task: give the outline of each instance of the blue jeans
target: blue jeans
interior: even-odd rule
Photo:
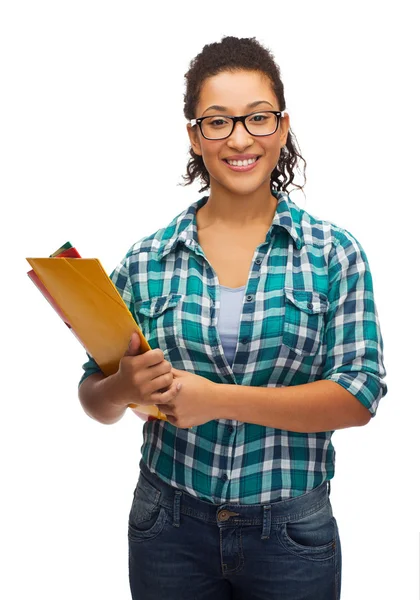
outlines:
[[[301,496],[265,504],[227,504],[218,505],[198,499],[167,484],[149,470],[141,458],[139,476],[128,520],[129,572],[130,587],[133,600],[334,600],[340,599],[341,581],[341,548],[338,527],[333,515],[329,497],[330,483],[326,482]]]

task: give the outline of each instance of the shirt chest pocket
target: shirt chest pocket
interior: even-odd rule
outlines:
[[[180,308],[183,295],[171,293],[163,296],[158,296],[136,303],[135,310],[139,325],[145,337],[153,350],[158,347],[164,351],[177,346],[180,333],[181,321]]]
[[[285,311],[283,337],[283,344],[301,356],[308,356],[315,355],[318,351],[323,340],[325,325],[325,314],[328,310],[329,304],[327,296],[323,293],[312,290],[300,290],[285,288]]]

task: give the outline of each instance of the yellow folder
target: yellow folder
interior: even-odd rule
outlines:
[[[71,258],[56,257],[52,258],[26,258],[37,276],[59,308],[67,323],[86,350],[94,359],[106,376],[118,372],[120,360],[126,352],[133,330],[138,333],[141,341],[140,354],[151,349],[148,343],[121,296],[97,258]],[[130,406],[136,412],[168,421],[166,417],[155,405],[143,405],[130,404]]]

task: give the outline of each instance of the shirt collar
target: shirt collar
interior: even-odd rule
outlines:
[[[178,243],[183,243],[190,248],[194,250],[198,244],[196,217],[196,213],[207,201],[210,196],[205,196],[192,204],[185,210],[181,213],[164,229],[160,246],[157,252],[157,259],[159,260],[175,249]],[[277,229],[280,227],[286,230],[292,238],[295,244],[296,248],[300,250],[303,244],[302,232],[300,222],[296,219],[299,209],[291,200],[287,193],[272,189],[272,193],[278,200],[277,208],[269,232],[275,234]]]

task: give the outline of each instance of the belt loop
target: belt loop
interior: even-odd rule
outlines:
[[[268,505],[264,505],[263,508],[263,526],[262,530],[261,539],[269,539],[271,528],[271,506],[270,504]]]
[[[178,490],[175,490],[174,496],[173,515],[173,521],[172,525],[175,527],[179,527],[180,525],[180,504],[182,492]]]

